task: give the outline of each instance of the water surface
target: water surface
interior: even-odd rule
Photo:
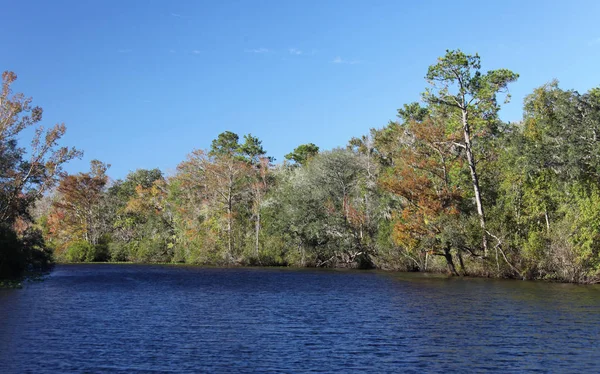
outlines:
[[[0,373],[114,372],[349,372],[511,372],[536,371],[600,372],[600,287],[513,281],[450,278],[376,272],[272,269],[222,269],[172,266],[115,265],[61,265],[43,282],[30,284],[20,290],[0,290]]]

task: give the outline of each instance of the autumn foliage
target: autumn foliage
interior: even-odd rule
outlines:
[[[525,100],[523,122],[505,124],[499,117],[501,94],[508,101],[508,87],[519,75],[505,69],[483,71],[480,56],[450,50],[426,71],[427,85],[421,103],[405,104],[398,112],[398,119],[350,140],[346,147],[323,151],[314,143],[300,144],[277,165],[256,136],[224,131],[211,142],[208,149],[194,149],[169,176],[158,169],[139,169],[116,181],[107,178],[108,165],[93,160],[89,171],[67,175],[61,166],[81,152],[58,144],[66,129],[61,123],[46,131],[39,125],[43,110],[32,105],[32,100],[10,90],[17,75],[4,72],[0,106],[0,241],[0,276],[18,274],[35,261],[27,258],[46,258],[51,249],[59,261],[89,261],[172,262],[219,265],[260,265],[376,268],[521,278],[551,279],[585,283],[600,282],[600,137],[600,88],[584,93],[560,89],[556,81],[535,89]],[[35,128],[28,153],[18,145],[18,135],[29,126]]]

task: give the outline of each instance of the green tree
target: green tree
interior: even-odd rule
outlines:
[[[262,142],[259,138],[255,137],[250,134],[246,134],[248,135],[244,135],[244,142],[239,147],[239,151],[244,158],[252,165],[257,165],[261,163],[262,158],[266,157],[266,152],[262,146]],[[270,157],[267,157],[271,163],[274,160]]]
[[[531,278],[556,278],[576,282],[588,282],[596,278],[599,261],[597,239],[594,232],[597,222],[595,210],[598,193],[598,141],[596,135],[600,129],[600,101],[593,90],[584,94],[559,88],[555,81],[536,89],[525,99],[523,123],[505,138],[502,156],[497,169],[502,170],[502,177],[497,205],[493,209],[493,215],[503,233],[503,241],[509,244],[514,261],[519,262],[520,276]]]
[[[486,218],[483,204],[476,158],[473,141],[475,137],[486,135],[485,129],[497,118],[497,114],[500,108],[497,99],[497,94],[506,92],[508,84],[517,80],[518,75],[506,69],[491,70],[484,74],[481,70],[480,56],[476,55],[467,55],[460,51],[447,51],[445,56],[439,58],[438,63],[429,67],[426,78],[431,85],[425,92],[423,96],[428,103],[445,106],[455,109],[459,112],[464,141],[455,143],[465,150],[467,161],[471,176],[473,189],[482,232],[482,243],[485,257],[488,249],[487,239]],[[511,97],[507,95],[506,101]]]
[[[139,169],[128,174],[124,181],[118,181],[109,188],[105,197],[106,218],[111,226],[111,240],[110,246],[112,261],[157,262],[168,262],[172,260],[174,243],[173,208],[167,201],[168,189],[167,182],[159,169]]]
[[[351,151],[342,149],[336,149],[315,156],[306,166],[295,168],[284,168],[279,171],[279,183],[266,202],[269,227],[265,229],[272,235],[281,235],[286,245],[286,252],[290,254],[291,262],[303,265],[320,266],[371,266],[372,247],[369,243],[365,204],[366,178],[362,156]]]
[[[227,156],[232,158],[239,155],[240,147],[239,140],[239,136],[235,133],[228,131],[219,134],[217,138],[212,141],[210,151],[208,152],[209,156]]]
[[[289,153],[284,156],[286,160],[293,161],[299,165],[304,165],[313,157],[319,153],[319,147],[312,143],[308,143],[300,145],[293,150],[293,152]]]

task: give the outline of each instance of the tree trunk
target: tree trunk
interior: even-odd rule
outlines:
[[[464,276],[468,275],[467,274],[464,263],[462,255],[461,250],[458,250],[457,252],[457,256],[459,260],[460,270],[461,268],[461,274]]]
[[[444,256],[447,262],[447,266],[449,271],[452,275],[458,276],[459,275],[454,264],[451,253],[450,252],[450,246],[446,246],[444,249]]]
[[[260,223],[260,209],[257,209],[256,215],[255,230],[255,254],[257,258],[257,261],[259,258],[259,243]]]
[[[482,204],[480,188],[476,168],[476,162],[472,151],[470,131],[468,120],[468,115],[466,109],[462,109],[462,114],[463,128],[464,132],[465,148],[473,185],[480,225],[482,232],[482,242],[484,253],[484,257],[487,257],[488,249],[486,226],[486,222],[484,213],[484,209]]]
[[[303,245],[302,246],[302,241],[299,241],[298,244],[298,249],[300,250],[301,254],[301,263],[302,267],[306,267],[305,252]]]
[[[231,189],[230,187],[228,194],[228,200],[227,213],[228,225],[227,229],[228,235],[228,253],[229,261],[233,260],[232,251],[233,246],[232,239],[232,198]]]

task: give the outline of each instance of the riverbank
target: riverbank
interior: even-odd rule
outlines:
[[[498,279],[522,281],[534,282],[591,285],[600,284],[600,279],[587,282],[578,282],[549,277],[545,278],[533,278],[509,276],[495,276],[490,272],[485,273],[482,269],[464,274],[455,275],[445,270],[440,266],[432,268],[432,271],[409,271],[400,269],[380,268],[363,269],[356,267],[311,267],[289,266],[252,266],[236,264],[223,265],[207,264],[196,264],[165,262],[149,263],[125,262],[58,262],[57,265],[122,265],[126,266],[130,265],[151,266],[156,265],[163,266],[184,267],[214,269],[280,269],[301,270],[308,269],[328,271],[345,271],[350,270],[364,272],[379,272],[391,274],[397,273],[406,274],[420,274],[426,276],[444,277],[449,278]]]

